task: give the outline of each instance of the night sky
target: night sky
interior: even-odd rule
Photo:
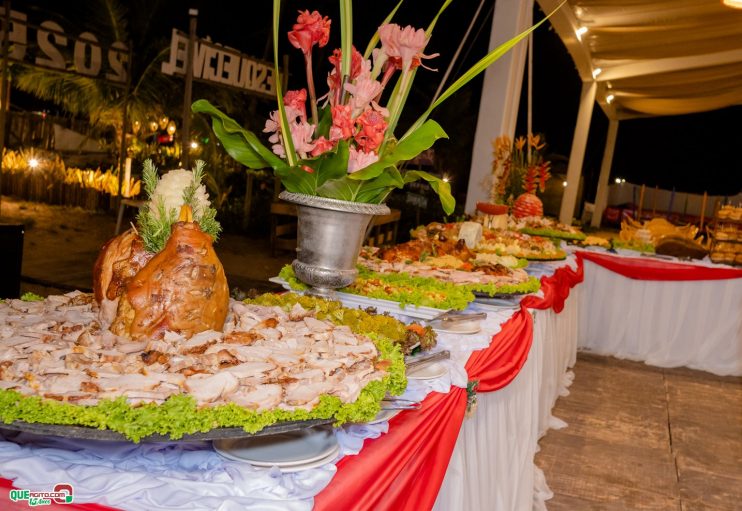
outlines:
[[[620,125],[612,177],[622,177],[633,183],[691,192],[732,195],[742,190],[742,164],[735,150],[742,147],[742,105],[704,114],[623,121]],[[198,34],[257,57],[272,56],[270,45],[272,1],[268,0],[238,1],[217,0],[177,1],[133,0],[121,3],[147,20],[147,26],[129,24],[136,45],[168,45],[172,27],[187,31],[189,6],[199,9]],[[571,59],[555,32],[547,25],[534,33],[534,132],[545,134],[550,154],[569,156],[579,98],[580,81]],[[435,145],[439,168],[454,176],[454,189],[459,196],[465,192],[481,85],[481,77],[453,97],[432,115],[449,133],[452,139]],[[439,57],[425,63],[439,72],[420,70],[398,129],[402,132],[427,106],[478,5],[474,0],[454,1],[442,16],[425,53],[440,53]],[[55,18],[69,33],[80,33],[84,28],[89,13],[99,2],[38,0],[33,2],[14,2],[12,6],[27,13],[32,23]],[[321,78],[328,69],[326,57],[340,44],[337,1],[287,0],[283,6],[282,34],[287,33],[298,9],[316,9],[334,19],[330,44],[314,56],[318,91],[326,89]],[[397,0],[355,1],[354,10],[354,41],[362,52],[375,29],[395,4]],[[592,199],[600,167],[608,121],[596,103],[584,167],[587,200]],[[449,83],[486,53],[491,21],[492,2],[488,1],[483,10]],[[439,2],[407,0],[395,18],[395,22],[425,28],[438,10]],[[290,89],[304,86],[303,60],[299,51],[292,48],[284,38],[281,42],[281,53],[289,53],[291,61]],[[21,107],[54,109],[52,105],[41,105],[22,94],[13,94],[13,104]],[[522,100],[517,134],[525,134],[525,93]],[[275,107],[268,101],[260,101],[258,116]],[[543,16],[537,6],[536,20]]]

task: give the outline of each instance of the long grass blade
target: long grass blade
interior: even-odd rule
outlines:
[[[454,0],[445,0],[442,6],[426,30],[426,34],[429,38],[431,36],[434,28],[438,20],[441,15],[447,8],[452,2]]]
[[[346,77],[350,76],[352,57],[352,39],[353,29],[352,6],[352,0],[340,0],[340,20],[341,42],[341,50],[342,54],[341,63],[341,67],[342,83],[344,83]]]
[[[364,59],[368,59],[371,55],[373,50],[377,45],[379,41],[379,34],[378,27],[368,44],[363,56]],[[382,26],[386,24],[390,23],[397,11],[405,0],[400,0],[397,4],[389,14],[382,22],[379,26]]]
[[[279,27],[281,0],[274,0],[273,5],[273,42],[274,64],[276,93],[279,112],[281,135],[284,145],[288,164],[292,167],[297,164],[298,159],[295,151],[282,93],[282,80],[280,72],[279,59]]]

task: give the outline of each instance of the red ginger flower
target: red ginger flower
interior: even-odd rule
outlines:
[[[301,120],[307,121],[306,110],[307,91],[303,88],[299,90],[288,90],[284,96],[284,105],[291,108],[300,113]]]
[[[354,123],[351,116],[351,107],[348,105],[331,105],[332,126],[329,133],[330,137],[330,140],[335,141],[352,137],[354,132]]]
[[[314,148],[311,152],[311,156],[314,157],[318,156],[334,148],[335,146],[335,142],[324,137],[325,136],[319,136],[314,142]]]
[[[387,125],[383,117],[379,112],[372,109],[368,109],[356,119],[356,123],[360,126],[360,130],[354,137],[357,144],[364,152],[369,152],[376,151],[383,141],[385,132]]]
[[[296,22],[293,26],[293,30],[288,33],[288,39],[293,46],[300,50],[306,55],[310,54],[313,45],[318,44],[322,48],[328,43],[330,30],[331,21],[327,16],[323,17],[317,10],[310,13],[307,9],[306,11],[299,11],[299,15]]]

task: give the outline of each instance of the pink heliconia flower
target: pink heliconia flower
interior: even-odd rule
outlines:
[[[271,148],[273,153],[282,158],[286,156],[284,147],[283,146],[280,133],[279,110],[271,111],[269,118],[266,119],[265,126],[263,130],[264,133],[271,133],[271,135],[268,139],[271,144],[273,144]]]
[[[381,113],[370,108],[356,119],[356,123],[361,129],[355,134],[354,138],[359,147],[365,152],[375,152],[383,142],[385,131],[387,127],[387,123]]]
[[[295,150],[302,159],[307,158],[309,153],[314,149],[314,143],[311,142],[316,126],[305,121],[300,122],[295,122],[290,124],[291,134]]]
[[[287,108],[287,117],[289,109],[299,112],[299,116],[303,122],[307,120],[306,110],[307,90],[303,88],[299,90],[287,91],[284,96],[284,103]]]
[[[352,95],[350,103],[353,112],[352,116],[356,116],[363,112],[366,108],[382,91],[382,85],[378,81],[374,80],[369,75],[358,77],[354,83],[347,83],[344,88]]]
[[[384,24],[379,29],[379,35],[382,45],[382,49],[389,59],[394,64],[404,71],[420,65],[420,59],[425,58],[431,58],[437,55],[424,55],[422,52],[427,44],[429,39],[424,30],[420,29],[416,30],[413,27],[409,26],[403,28],[396,24]]]
[[[293,46],[300,50],[306,55],[310,54],[313,45],[317,44],[321,47],[325,46],[329,39],[331,21],[327,16],[323,17],[317,10],[310,13],[307,9],[306,11],[299,11],[299,15],[296,22],[293,26],[293,30],[288,33],[288,39]]]
[[[337,143],[322,136],[321,136],[314,141],[314,147],[311,152],[311,156],[314,157],[318,156],[334,148]]]
[[[355,128],[351,113],[352,113],[350,105],[336,105],[331,106],[332,126],[329,132],[330,140],[335,141],[352,137]]]
[[[349,151],[348,173],[352,173],[367,167],[380,159],[377,154],[373,152],[368,153],[363,151],[360,151],[353,147],[351,147]]]

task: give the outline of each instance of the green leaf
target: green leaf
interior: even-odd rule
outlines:
[[[542,20],[513,38],[494,49],[468,70],[448,88],[444,91],[438,99],[429,107],[407,131],[401,139],[402,141],[412,135],[426,120],[434,109],[491,65],[547,20],[567,2],[563,0],[557,7]]]
[[[255,134],[243,128],[234,120],[219,110],[206,100],[201,99],[192,104],[192,111],[196,113],[204,113],[210,115],[212,120],[212,129],[230,156],[240,163],[251,169],[260,169],[271,167],[276,170],[288,168],[288,164],[263,145]]]
[[[430,37],[437,22],[440,16],[447,8],[451,4],[453,0],[445,0],[442,6],[426,30],[426,36]]]
[[[298,160],[295,150],[284,103],[282,91],[282,81],[280,73],[279,60],[279,29],[280,9],[282,0],[274,0],[273,5],[273,42],[274,64],[274,82],[276,87],[276,91],[279,114],[281,133],[281,137],[284,143],[284,147],[287,157],[288,164],[292,167],[296,165]]]
[[[373,50],[379,42],[379,35],[378,28],[372,37],[369,42],[363,56],[364,59],[368,59],[371,55]],[[404,0],[400,0],[394,8],[389,14],[382,22],[379,26],[383,26],[384,25],[390,23],[393,17],[402,4]]]
[[[335,149],[316,158],[300,161],[298,166],[275,172],[280,177],[285,188],[290,192],[317,196],[319,187],[329,180],[341,178],[347,175],[349,149],[347,141],[341,141]],[[311,173],[305,169],[312,169]]]
[[[325,182],[322,186],[318,187],[316,191],[318,196],[329,198],[354,202],[358,202],[356,198],[357,197],[362,184],[362,182],[352,180],[347,175],[341,178],[329,180]]]
[[[396,167],[389,167],[380,175],[376,178],[370,180],[362,181],[362,184],[358,192],[356,200],[359,202],[379,204],[383,203],[393,188],[403,188],[405,183],[402,176]]]
[[[329,131],[332,125],[331,107],[329,102],[324,108],[320,109],[319,116],[319,121],[316,128],[315,133],[316,137],[324,136],[325,138],[329,138]]]
[[[445,213],[449,215],[455,210],[455,200],[451,193],[450,183],[445,182],[439,178],[423,171],[416,170],[406,171],[404,178],[404,183],[410,183],[422,179],[428,182],[433,189],[438,195]]]
[[[448,136],[439,124],[433,120],[428,120],[411,135],[384,153],[378,161],[360,170],[349,175],[352,180],[366,180],[375,178],[382,174],[385,170],[396,165],[398,162],[410,160],[429,148],[440,138],[448,138]]]

